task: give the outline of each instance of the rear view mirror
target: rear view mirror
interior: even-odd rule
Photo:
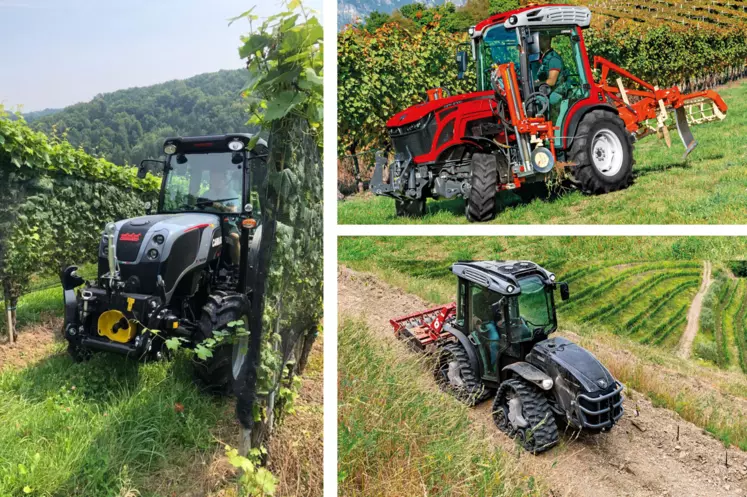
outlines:
[[[564,301],[568,300],[570,297],[570,293],[568,284],[566,282],[562,282],[559,284],[560,290],[561,300]]]
[[[464,75],[467,70],[467,52],[462,50],[458,50],[456,54],[456,58],[457,68],[458,73],[457,78],[460,80],[464,79]]]
[[[145,178],[148,173],[154,174],[162,172],[163,167],[166,163],[164,161],[151,159],[146,159],[141,162],[138,171],[137,176],[141,179]]]

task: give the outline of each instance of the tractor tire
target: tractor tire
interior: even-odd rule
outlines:
[[[228,323],[248,317],[250,312],[249,300],[245,295],[221,291],[209,296],[207,303],[203,306],[198,329],[193,343],[197,345],[207,339],[212,338],[214,330],[228,330]],[[234,362],[242,361],[243,357],[239,352],[239,344],[226,343],[216,346],[212,351],[212,356],[204,360],[197,360],[195,366],[195,372],[204,389],[212,393],[220,395],[228,395],[232,392],[234,375],[233,376]],[[238,349],[237,354],[234,358],[234,348]],[[246,355],[246,350],[242,350],[243,354]]]
[[[395,208],[397,217],[423,217],[426,213],[426,200],[425,196],[423,198],[415,200],[403,200],[395,199]]]
[[[481,154],[477,153],[472,156],[472,161],[470,181],[471,186],[468,199],[466,200],[465,215],[470,222],[485,222],[494,219],[496,215],[496,204],[498,173],[496,159],[492,154]]]
[[[494,401],[492,409],[493,419],[498,429],[519,441],[525,450],[533,454],[544,452],[557,444],[559,440],[559,434],[554,413],[551,409],[544,394],[537,387],[519,379],[510,379],[503,382],[499,388]],[[520,409],[519,413],[527,426],[515,426],[510,419],[510,403],[512,399],[519,399],[515,405]]]
[[[466,352],[460,344],[450,343],[442,348],[438,357],[434,374],[437,384],[442,391],[449,393],[466,405],[471,407],[486,400],[491,396],[492,392],[483,385],[478,377],[478,372],[473,371]]]
[[[571,162],[577,164],[569,168],[573,181],[584,194],[602,194],[624,189],[633,182],[633,149],[634,137],[627,131],[621,118],[611,112],[603,110],[594,110],[585,115],[577,129],[570,153]]]

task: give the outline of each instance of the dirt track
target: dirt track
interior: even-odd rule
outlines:
[[[725,466],[726,450],[721,443],[669,410],[654,407],[643,394],[632,391],[625,398],[625,415],[611,432],[595,436],[582,436],[574,440],[569,433],[565,435],[559,447],[539,456],[531,456],[519,452],[518,463],[524,473],[536,475],[549,484],[553,497],[672,496],[692,497],[747,496],[747,454],[734,448],[728,450],[729,465]],[[386,284],[369,275],[342,268],[338,273],[338,313],[363,319],[383,340],[395,341],[388,322],[390,318],[427,308],[429,303]],[[486,402],[470,412],[476,436],[486,437],[496,446],[517,454],[514,443],[494,427],[490,415],[490,403]],[[411,354],[403,346],[401,354]]]
[[[707,260],[704,264],[704,268],[701,286],[693,299],[692,303],[687,316],[687,325],[685,331],[682,336],[678,348],[678,356],[686,359],[690,357],[692,345],[698,330],[700,316],[703,300],[709,288],[713,281],[711,275],[711,263]]]

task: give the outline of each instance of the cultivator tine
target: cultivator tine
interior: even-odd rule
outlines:
[[[685,147],[685,152],[683,156],[683,161],[694,150],[698,143],[694,138],[689,125],[686,112],[684,107],[680,107],[675,110],[676,124],[679,135]]]

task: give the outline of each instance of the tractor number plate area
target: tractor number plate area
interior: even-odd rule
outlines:
[[[98,320],[98,331],[99,335],[106,337],[113,341],[121,343],[128,343],[134,338],[137,330],[137,326],[135,320],[128,320],[121,311],[115,310],[109,310],[102,313]]]

